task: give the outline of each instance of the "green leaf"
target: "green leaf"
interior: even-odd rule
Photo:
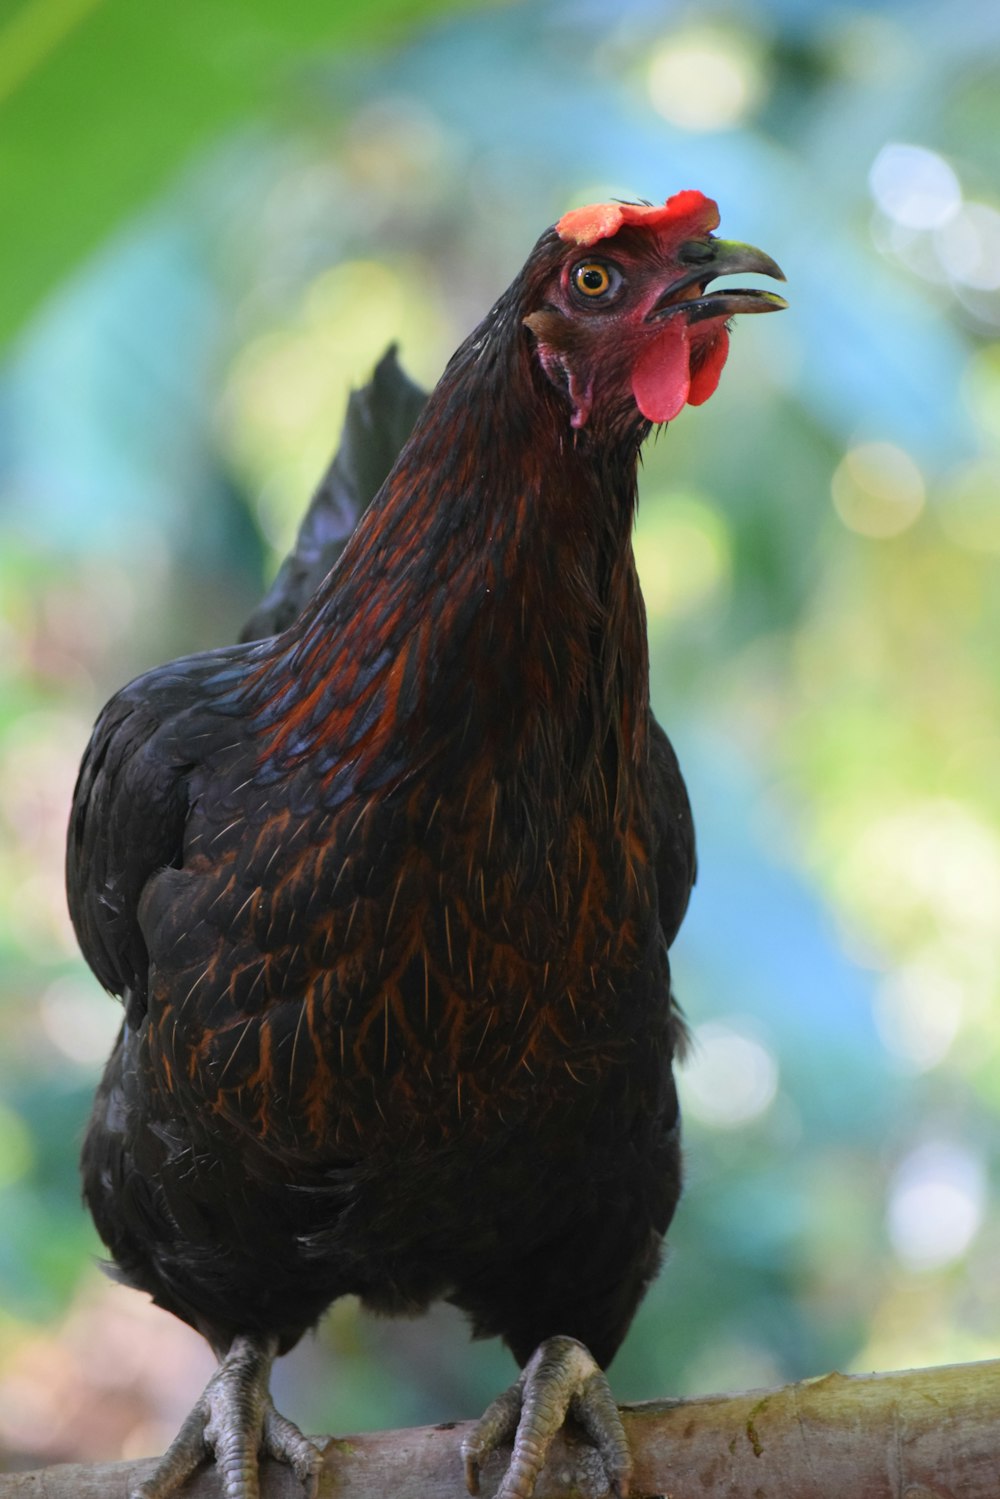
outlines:
[[[0,200],[4,225],[0,243],[0,343],[7,341],[47,293],[123,219],[151,200],[212,140],[248,119],[288,121],[298,112],[311,65],[347,47],[382,47],[427,17],[472,5],[476,0],[339,0],[184,0],[164,7],[137,0],[0,0]]]

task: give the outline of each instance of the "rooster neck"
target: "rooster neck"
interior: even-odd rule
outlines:
[[[504,606],[517,644],[534,639],[548,621],[556,634],[600,633],[601,624],[614,624],[626,596],[635,593],[631,541],[636,492],[637,444],[613,446],[571,429],[566,403],[541,375],[533,349],[500,338],[481,347],[475,338],[453,360],[382,491],[352,539],[329,600],[339,616],[347,599],[365,613],[365,628],[384,645],[396,643],[428,614],[436,620],[442,644],[461,650],[478,637],[496,638],[496,610]],[[403,618],[382,607],[388,598],[408,601]]]
[[[322,740],[370,760],[439,758],[444,737],[469,751],[485,740],[495,762],[522,760],[529,751],[564,782],[567,762],[592,763],[606,744],[617,766],[625,749],[638,760],[644,753],[648,682],[645,619],[631,547],[638,445],[616,450],[571,429],[565,402],[540,375],[530,347],[511,363],[469,341],[446,372],[383,489],[369,508],[335,570],[284,645],[294,667],[296,703],[284,705],[297,747]]]

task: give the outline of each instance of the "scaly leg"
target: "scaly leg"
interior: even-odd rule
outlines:
[[[298,1428],[275,1410],[269,1391],[270,1372],[276,1353],[276,1340],[244,1335],[236,1338],[154,1472],[130,1491],[129,1499],[170,1499],[195,1470],[214,1454],[224,1499],[260,1499],[259,1461],[262,1454],[290,1464],[304,1486],[306,1499],[315,1499],[322,1458],[317,1448],[302,1435]]]
[[[495,1499],[529,1499],[552,1440],[570,1414],[580,1425],[596,1449],[604,1468],[604,1488],[618,1499],[627,1499],[632,1461],[622,1422],[605,1376],[585,1346],[569,1336],[556,1336],[543,1341],[524,1368],[517,1382],[489,1406],[473,1432],[462,1444],[467,1486],[471,1495],[479,1494],[479,1470],[486,1456],[499,1446],[513,1441],[513,1455]],[[593,1474],[587,1473],[577,1487],[594,1493]]]

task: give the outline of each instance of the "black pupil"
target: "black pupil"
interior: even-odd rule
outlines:
[[[581,282],[587,290],[597,291],[603,289],[606,281],[605,273],[600,268],[592,267],[584,270],[581,275]]]

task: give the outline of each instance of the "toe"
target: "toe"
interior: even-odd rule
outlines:
[[[305,1499],[314,1499],[318,1491],[320,1474],[323,1462],[323,1455],[320,1449],[302,1433],[296,1425],[271,1406],[266,1414],[263,1431],[263,1449],[272,1458],[290,1465],[303,1486]]]
[[[149,1477],[133,1489],[129,1499],[173,1499],[195,1470],[214,1455],[221,1499],[260,1499],[260,1458],[263,1453],[291,1466],[303,1485],[306,1499],[316,1499],[323,1456],[298,1428],[275,1410],[267,1385],[275,1351],[273,1341],[241,1336],[236,1339],[172,1444]]]
[[[632,1468],[632,1455],[618,1408],[605,1375],[598,1368],[587,1380],[571,1400],[570,1411],[600,1455],[611,1491],[619,1499],[626,1499],[629,1490]]]
[[[479,1492],[479,1469],[490,1452],[512,1440],[514,1449],[496,1499],[530,1499],[553,1439],[570,1414],[579,1424],[592,1446],[581,1456],[580,1489],[590,1494],[611,1492],[618,1499],[627,1499],[632,1461],[622,1422],[606,1379],[588,1350],[574,1338],[554,1336],[541,1344],[526,1366],[518,1382],[490,1406],[462,1447],[467,1485],[473,1496]]]
[[[462,1442],[462,1455],[464,1460],[466,1485],[470,1494],[479,1495],[479,1475],[482,1464],[491,1452],[515,1441],[522,1410],[522,1392],[525,1378],[523,1374],[520,1379],[491,1403],[472,1431]]]
[[[206,1437],[207,1405],[203,1397],[189,1413],[174,1440],[149,1476],[129,1489],[129,1499],[166,1499],[182,1486],[211,1455]]]

